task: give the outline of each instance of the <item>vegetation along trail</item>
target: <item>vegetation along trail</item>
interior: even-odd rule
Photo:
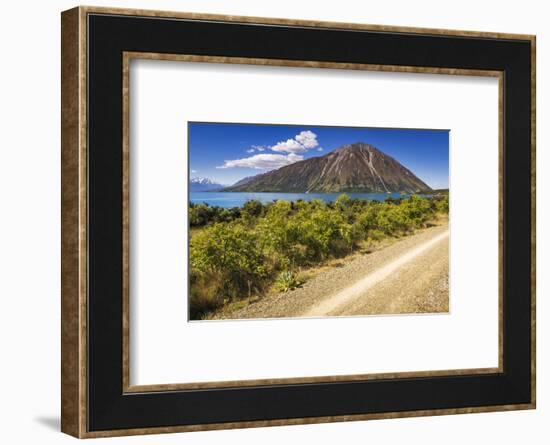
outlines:
[[[335,315],[366,315],[384,313],[447,312],[448,226],[448,195],[440,194],[430,197],[386,198],[383,202],[351,198],[344,193],[332,202],[317,199],[293,202],[280,200],[265,204],[250,199],[242,207],[227,209],[200,204],[190,206],[190,319],[292,317]]]
[[[273,295],[238,310],[223,314],[223,318],[314,317],[330,315],[344,316],[361,315],[448,312],[448,278],[449,230],[447,221],[440,221],[438,225],[421,230],[413,235],[397,239],[368,254],[353,257],[318,275],[300,287],[289,292]]]

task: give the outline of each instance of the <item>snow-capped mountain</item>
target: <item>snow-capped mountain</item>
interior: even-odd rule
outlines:
[[[209,178],[203,177],[195,177],[190,179],[190,191],[211,191],[221,189],[225,186],[215,182]]]

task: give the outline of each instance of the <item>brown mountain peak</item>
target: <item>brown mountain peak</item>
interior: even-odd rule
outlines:
[[[310,158],[255,177],[243,184],[238,183],[226,189],[228,191],[281,192],[396,192],[412,193],[431,190],[430,187],[397,161],[370,144],[363,142],[358,142],[344,145],[323,156]]]

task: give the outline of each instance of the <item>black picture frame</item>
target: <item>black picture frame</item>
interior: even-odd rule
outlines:
[[[78,437],[88,437],[349,420],[535,408],[535,331],[534,232],[535,68],[534,64],[535,38],[530,36],[293,21],[79,7],[63,13],[62,107],[62,208],[62,332],[62,431]],[[485,70],[502,72],[503,90],[502,175],[502,370],[493,373],[413,376],[340,381],[127,392],[123,384],[124,342],[123,251],[124,216],[123,207],[123,56],[125,52],[305,61],[315,63],[362,64],[399,67],[429,67],[436,70]]]

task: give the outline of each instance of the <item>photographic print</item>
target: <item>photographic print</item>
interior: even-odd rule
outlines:
[[[189,123],[189,319],[194,320],[344,316],[449,312],[449,130],[439,130],[216,123]]]
[[[438,130],[215,123],[188,123],[189,151],[189,264],[190,278],[189,319],[196,320],[380,315],[449,312],[449,130]]]

